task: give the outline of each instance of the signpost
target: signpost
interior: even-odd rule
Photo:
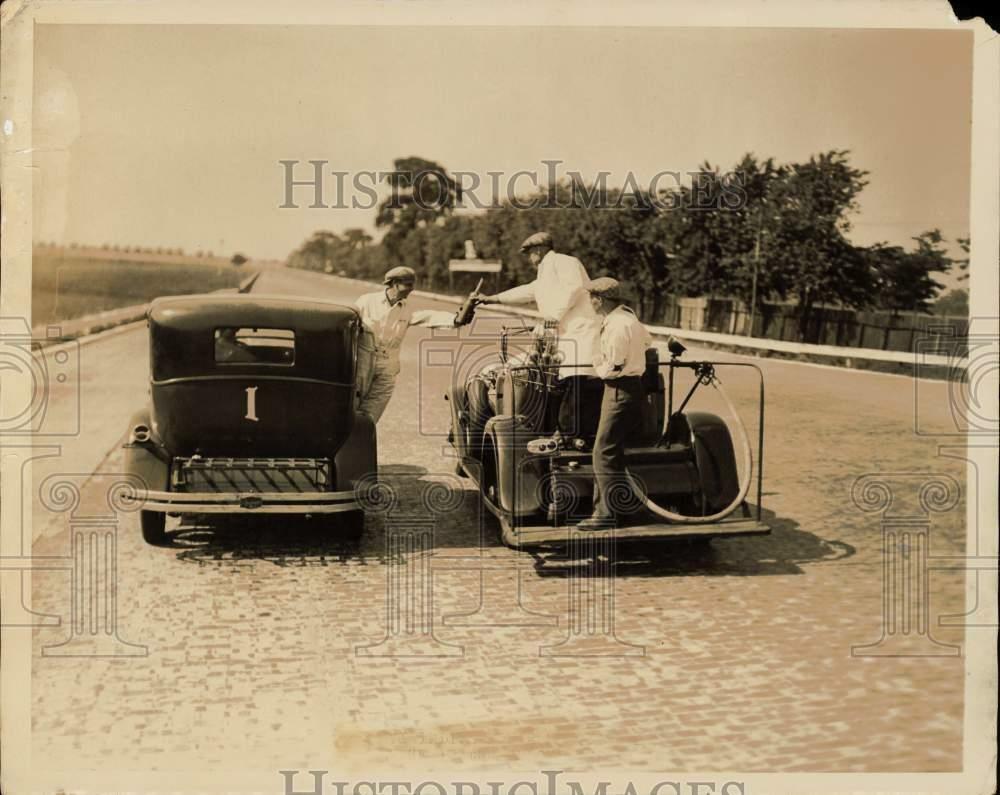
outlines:
[[[449,292],[454,292],[454,273],[459,272],[484,273],[494,273],[494,292],[499,291],[499,274],[503,268],[500,260],[487,260],[479,258],[472,240],[465,240],[465,257],[461,259],[451,259],[448,264],[449,274]]]

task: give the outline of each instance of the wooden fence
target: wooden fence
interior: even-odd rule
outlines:
[[[787,303],[764,303],[754,315],[752,330],[750,313],[745,305],[733,299],[705,298],[677,298],[670,296],[660,302],[660,311],[653,316],[651,300],[637,309],[644,322],[678,328],[751,336],[759,338],[827,345],[894,351],[913,351],[920,347],[964,338],[968,331],[968,319],[964,317],[930,315],[911,312],[896,314],[884,311],[863,311],[825,306],[813,307],[804,323],[798,305]]]

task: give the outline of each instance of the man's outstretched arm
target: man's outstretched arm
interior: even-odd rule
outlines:
[[[448,328],[456,326],[456,313],[439,310],[415,310],[410,319],[409,325],[412,326],[416,325],[433,328]]]
[[[521,304],[531,302],[535,300],[535,287],[536,281],[517,286],[491,296],[479,293],[473,295],[476,301],[483,304]]]

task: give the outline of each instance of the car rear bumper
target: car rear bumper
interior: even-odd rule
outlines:
[[[135,500],[140,510],[181,514],[226,513],[266,514],[270,513],[293,514],[309,514],[332,513],[363,510],[353,491],[289,493],[275,492],[183,492],[145,491],[136,495]]]

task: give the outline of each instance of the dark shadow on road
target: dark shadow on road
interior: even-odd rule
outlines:
[[[615,576],[628,577],[713,576],[756,576],[804,574],[803,565],[841,561],[854,555],[855,548],[845,542],[824,538],[801,528],[797,522],[789,518],[779,518],[773,512],[762,510],[762,520],[772,529],[769,535],[693,540],[661,540],[622,542],[613,551],[612,570]],[[564,575],[569,571],[581,576],[606,576],[607,565],[597,566],[592,558],[570,558],[568,546],[557,549],[532,550],[536,571],[540,576]]]
[[[291,567],[349,564],[385,564],[389,555],[398,555],[399,545],[388,545],[386,529],[390,524],[398,531],[412,530],[431,533],[429,547],[451,546],[479,548],[481,524],[478,520],[478,496],[465,481],[451,474],[434,474],[421,467],[403,464],[391,464],[380,469],[379,484],[388,488],[359,495],[366,509],[365,529],[360,539],[347,538],[336,514],[325,516],[270,515],[264,516],[215,514],[182,517],[179,526],[168,526],[166,547],[177,550],[177,560],[208,565],[245,564],[256,561]]]
[[[328,566],[349,563],[383,563],[381,553],[384,547],[369,544],[365,537],[355,540],[338,533],[337,520],[323,517],[272,516],[268,517],[193,516],[183,518],[180,526],[167,534],[170,548],[176,550],[178,561],[219,566],[245,564],[258,561],[285,567]]]
[[[180,561],[211,565],[243,564],[258,561],[289,567],[399,563],[417,548],[445,556],[478,557],[484,553],[531,561],[538,576],[566,575],[569,571],[585,576],[606,574],[606,565],[597,566],[591,558],[571,558],[569,544],[519,551],[508,550],[500,543],[497,521],[485,508],[472,480],[450,474],[432,473],[411,465],[389,465],[380,470],[379,484],[387,488],[371,498],[364,533],[357,541],[345,536],[334,515],[327,517],[268,516],[209,516],[185,517],[177,529],[168,530],[168,542]],[[840,561],[855,554],[855,548],[845,542],[824,538],[799,526],[793,519],[764,510],[761,518],[772,530],[764,536],[686,540],[655,540],[619,542],[613,552],[612,570],[616,576],[630,577],[803,575],[805,565]],[[406,547],[391,541],[390,533],[420,533],[420,543]]]

